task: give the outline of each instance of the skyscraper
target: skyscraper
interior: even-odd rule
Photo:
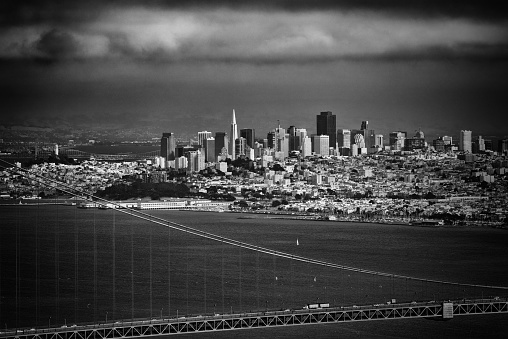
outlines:
[[[165,161],[175,160],[175,152],[176,144],[175,137],[174,133],[163,133],[161,140],[161,152],[160,156],[165,158],[167,160]]]
[[[329,136],[327,135],[314,135],[313,138],[313,152],[322,156],[328,156],[329,154]]]
[[[246,155],[246,150],[247,146],[246,139],[242,137],[239,138],[235,140],[235,153],[237,157],[241,156],[242,155]]]
[[[204,131],[200,131],[202,132],[198,132],[198,143],[201,147],[205,147],[205,143],[208,138],[211,137],[212,137],[212,132]]]
[[[215,152],[215,139],[214,137],[210,137],[206,139],[205,144],[205,161],[210,162],[215,162],[217,159]]]
[[[329,111],[319,113],[321,114],[317,116],[317,135],[329,135],[329,147],[335,148],[336,144],[336,116]]]
[[[251,128],[240,129],[240,137],[242,137],[246,139],[246,142],[249,147],[254,148],[255,144],[255,130]]]
[[[389,144],[392,150],[402,150],[404,146],[405,140],[407,136],[407,132],[399,131],[395,131],[397,132],[390,132],[389,135]]]
[[[215,137],[215,162],[217,158],[221,153],[223,148],[225,148],[227,152],[229,142],[228,138],[227,133],[223,132],[216,132]]]
[[[348,129],[338,129],[337,132],[337,143],[339,148],[350,148],[351,142],[351,131]]]
[[[464,152],[468,152],[471,153],[472,151],[472,132],[469,130],[462,130],[460,131],[459,142],[459,150]]]
[[[231,155],[231,159],[236,159],[235,146],[235,142],[237,138],[238,140],[238,129],[236,121],[235,111],[234,108],[232,114],[231,131],[229,143],[229,154]]]

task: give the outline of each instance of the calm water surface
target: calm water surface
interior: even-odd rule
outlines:
[[[440,285],[403,279],[394,279],[335,270],[268,256],[189,235],[157,225],[153,225],[112,210],[84,210],[69,206],[41,206],[0,206],[0,323],[9,327],[60,325],[74,323],[143,317],[166,317],[187,314],[197,315],[271,309],[299,308],[310,302],[328,302],[333,305],[383,303],[392,298],[399,301],[430,300],[504,294],[498,291]],[[273,249],[349,266],[421,278],[488,285],[508,285],[508,231],[489,228],[432,228],[386,225],[284,220],[263,218],[239,219],[240,214],[166,211],[151,211],[154,215],[213,233]],[[253,338],[264,337],[376,337],[381,338],[424,337],[501,337],[508,331],[508,317],[504,315],[459,317],[447,322],[424,320],[377,321],[352,324],[320,325],[205,334],[201,336]]]

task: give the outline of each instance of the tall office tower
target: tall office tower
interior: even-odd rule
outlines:
[[[295,135],[300,137],[300,140],[303,140],[307,135],[307,130],[304,128],[296,128],[295,131]]]
[[[238,157],[242,155],[246,155],[246,151],[247,145],[246,138],[242,137],[241,137],[235,140],[235,153],[237,157]]]
[[[329,147],[334,147],[335,149],[336,143],[336,116],[329,111],[319,113],[321,114],[317,116],[317,135],[329,135]]]
[[[205,167],[205,159],[204,154],[202,154],[199,150],[197,151],[193,151],[187,152],[187,172],[189,173],[198,172],[204,169]]]
[[[236,159],[235,146],[235,142],[238,137],[238,129],[236,121],[235,110],[233,109],[231,126],[231,130],[229,146],[229,155],[232,157],[230,158],[234,160]]]
[[[306,136],[307,138],[307,130],[304,128],[296,128],[294,133],[295,133],[293,145],[294,145],[294,150],[302,150],[303,146],[303,141]],[[290,142],[291,144],[291,139]],[[291,145],[290,148],[291,150]]]
[[[302,143],[301,150],[302,148],[301,156],[304,158],[312,155],[312,142],[310,137],[306,136],[302,139],[301,145]]]
[[[445,145],[444,141],[442,137],[433,140],[433,144],[434,148],[437,152],[444,152],[445,150]]]
[[[377,134],[376,133],[375,138],[374,146],[378,148],[382,148],[383,146],[384,140],[384,136],[381,134]]]
[[[285,129],[280,127],[280,123],[277,128],[275,130],[275,141],[274,150],[277,152],[282,152],[284,158],[287,158],[289,155],[289,134],[287,134]]]
[[[469,130],[462,130],[460,131],[459,142],[459,150],[464,152],[468,152],[471,153],[472,151],[472,132]]]
[[[328,156],[329,154],[329,147],[330,149],[329,142],[329,136],[327,135],[314,135],[313,138],[313,152],[322,156]]]
[[[176,144],[175,137],[174,133],[163,133],[161,140],[161,149],[160,156],[165,158],[167,160],[165,161],[175,160],[175,152]]]
[[[215,160],[222,152],[223,147],[227,150],[229,149],[229,140],[226,132],[216,132],[215,135]]]
[[[485,151],[486,150],[485,147],[485,140],[481,137],[483,136],[478,136],[477,147],[478,147],[478,151],[481,152]]]
[[[291,126],[288,128],[289,142],[289,152],[299,150],[300,146],[300,136],[297,136],[296,134],[296,130],[297,130],[295,126]]]
[[[442,139],[444,143],[444,145],[452,145],[453,143],[452,137],[450,136],[443,136]]]
[[[348,129],[338,129],[337,132],[337,144],[339,148],[350,148],[351,142],[351,131]]]
[[[508,139],[501,139],[503,140],[498,140],[498,147],[497,152],[501,154],[506,154],[508,151]]]
[[[492,152],[493,148],[493,144],[491,139],[484,139],[485,149],[486,150],[491,150]]]
[[[390,132],[389,135],[389,144],[391,149],[394,150],[402,150],[404,146],[405,140],[407,136],[407,132],[399,131],[395,131],[397,132]]]
[[[362,121],[361,126],[361,130],[367,130],[368,128],[368,121]]]
[[[270,148],[274,149],[275,147],[275,132],[273,131],[271,131],[267,133],[267,147]]]
[[[254,148],[255,146],[255,130],[250,128],[245,128],[247,129],[241,129],[240,132],[240,137],[242,137],[246,139],[246,142],[249,147]]]
[[[212,132],[204,131],[200,131],[202,132],[198,132],[198,143],[201,147],[205,147],[205,142],[208,138],[212,137]]]
[[[215,139],[214,137],[210,137],[206,139],[205,144],[205,161],[208,162],[216,162],[217,160],[215,153]]]

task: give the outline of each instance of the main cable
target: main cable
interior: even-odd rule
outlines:
[[[342,265],[329,262],[291,254],[239,241],[200,230],[174,222],[170,221],[130,208],[125,208],[117,203],[106,199],[95,196],[93,194],[81,192],[73,187],[64,183],[29,172],[28,170],[17,168],[18,173],[26,177],[26,175],[19,173],[19,170],[30,173],[30,174],[48,181],[62,185],[67,188],[57,188],[62,192],[76,196],[80,196],[88,201],[100,201],[99,204],[105,206],[114,206],[119,212],[147,221],[178,230],[183,232],[230,245],[247,249],[274,256],[320,266],[359,273],[417,281],[468,287],[476,287],[492,289],[508,290],[508,286],[502,286],[462,283],[433,279],[428,279],[408,276]],[[51,186],[49,183],[39,182],[44,185]],[[1,159],[0,161],[13,165]],[[76,192],[68,191],[75,190]]]

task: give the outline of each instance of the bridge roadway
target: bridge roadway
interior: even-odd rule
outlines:
[[[410,318],[433,318],[447,320],[459,315],[475,315],[501,313],[508,313],[508,298],[496,298],[490,299],[459,300],[439,302],[418,302],[395,304],[384,304],[357,306],[324,308],[310,310],[306,309],[232,314],[199,315],[165,319],[143,319],[139,320],[82,325],[75,325],[52,328],[22,329],[0,332],[0,338],[39,339],[52,339],[125,338],[203,332],[208,332],[281,326],[285,326],[379,320],[388,320]]]

